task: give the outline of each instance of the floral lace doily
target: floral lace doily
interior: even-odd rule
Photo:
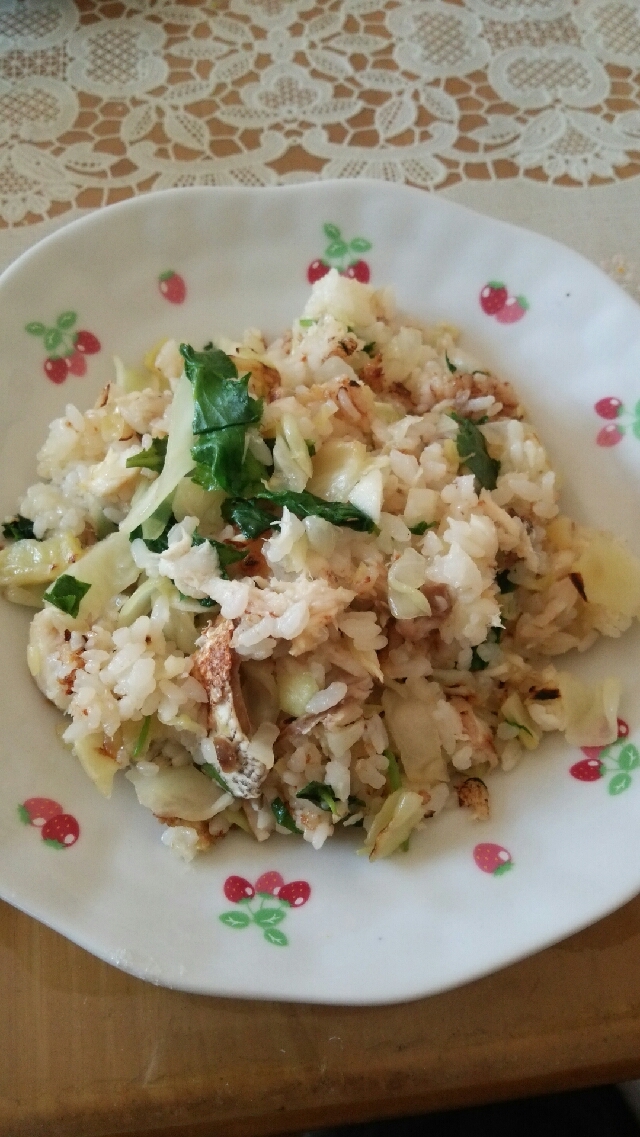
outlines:
[[[435,188],[470,179],[526,178],[570,187],[601,184],[640,174],[640,4],[633,0],[313,0],[5,0],[0,6],[0,226],[26,225],[111,202],[154,188],[200,184],[273,184],[313,177],[373,176]]]

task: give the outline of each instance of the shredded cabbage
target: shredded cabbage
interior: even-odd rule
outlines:
[[[116,760],[104,752],[104,734],[98,733],[76,740],[73,749],[85,771],[102,794],[107,798],[111,798],[113,779],[119,768]]]
[[[423,819],[425,806],[422,796],[414,791],[399,789],[390,795],[374,819],[364,844],[364,849],[369,855],[369,859],[373,860],[390,855],[407,840],[411,832]]]
[[[164,467],[159,477],[150,485],[148,490],[133,506],[130,512],[120,526],[121,532],[129,534],[151,516],[172,492],[178,484],[195,466],[195,462],[191,455],[191,448],[195,442],[192,426],[194,410],[194,402],[191,384],[184,374],[177,382],[169,414],[169,428],[167,449]]]
[[[193,766],[173,767],[159,770],[157,774],[150,776],[134,767],[125,775],[133,783],[140,804],[152,810],[155,815],[164,818],[178,818],[185,821],[197,821],[208,820],[218,812],[217,805],[224,792],[209,778]]]
[[[112,598],[136,582],[140,574],[131,554],[129,541],[126,534],[118,532],[110,535],[102,541],[91,547],[81,559],[66,570],[66,575],[91,586],[79,603],[78,619],[81,624],[91,626],[100,616]]]

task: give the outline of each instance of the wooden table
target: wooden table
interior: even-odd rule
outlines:
[[[326,1007],[213,999],[160,989],[121,973],[8,906],[0,904],[0,998],[3,1059],[0,1065],[0,1137],[96,1137],[108,1134],[138,1134],[147,1137],[253,1137],[446,1108],[640,1076],[640,902],[638,898],[597,925],[528,960],[458,990],[413,1003],[379,1008]]]

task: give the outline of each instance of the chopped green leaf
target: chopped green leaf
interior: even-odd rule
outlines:
[[[230,793],[232,793],[226,781],[213,764],[209,763],[204,763],[198,767],[203,773],[218,784],[223,791]]]
[[[434,522],[429,523],[425,521],[420,521],[416,525],[409,527],[409,531],[414,535],[419,536],[423,535],[427,530],[433,528],[436,523]]]
[[[297,827],[293,818],[290,812],[280,797],[276,797],[271,804],[271,809],[278,824],[296,834],[301,835],[302,831]]]
[[[161,438],[154,438],[149,448],[127,459],[126,464],[126,468],[131,468],[140,467],[149,469],[155,472],[159,473],[163,470],[165,460],[168,440],[168,436]]]
[[[531,730],[523,724],[520,723],[515,720],[505,719],[504,721],[509,725],[515,728],[519,731],[523,731],[533,738],[534,736]]]
[[[391,791],[394,792],[402,788],[402,783],[400,771],[397,759],[395,755],[391,749],[384,749],[383,754],[388,760],[387,778]]]
[[[376,351],[376,345],[373,341],[363,345],[362,350],[365,353],[371,358],[375,357]]]
[[[496,574],[496,582],[501,594],[507,594],[516,590],[517,586],[509,577],[509,570],[505,569]]]
[[[314,319],[300,319],[298,322],[301,327],[308,327],[312,326],[318,322]]]
[[[149,715],[144,718],[142,727],[135,742],[132,754],[132,758],[136,759],[145,751],[150,728],[151,716]]]
[[[478,652],[475,646],[472,649],[472,657],[469,670],[473,672],[485,670],[489,666],[489,662],[481,657]]]
[[[192,545],[197,546],[207,541],[217,553],[220,574],[224,579],[228,579],[228,575],[226,571],[227,567],[233,564],[245,560],[248,554],[246,550],[242,550],[232,545],[216,541],[210,538],[205,539],[196,532],[192,536]]]
[[[306,491],[299,492],[291,491],[270,491],[265,488],[254,495],[258,498],[271,501],[275,504],[286,507],[300,519],[310,516],[318,516],[338,526],[344,526],[362,532],[375,532],[375,524],[369,516],[355,506],[347,503],[335,502],[328,502]]]
[[[78,616],[80,602],[89,590],[91,585],[67,574],[63,574],[57,578],[53,584],[44,592],[44,599],[74,618]]]
[[[245,455],[245,426],[232,426],[221,430],[209,432],[201,435],[191,451],[192,455],[196,460],[197,464],[190,476],[192,480],[207,490],[222,489],[232,495],[251,494],[262,488],[264,479],[268,476],[266,467],[259,462],[249,450]]]
[[[190,451],[197,464],[195,472],[190,477],[207,490],[222,489],[229,493],[241,492],[241,474],[244,458],[245,438],[246,428],[242,425],[234,425],[222,429],[210,431],[201,435]]]
[[[139,526],[132,531],[129,535],[129,540],[142,539],[151,553],[164,553],[168,548],[168,534],[170,530],[176,523],[174,515],[170,513],[163,531],[156,539],[148,539],[143,536],[143,527]]]
[[[472,649],[472,658],[469,670],[473,672],[484,670],[489,666],[489,662],[481,657],[475,645]],[[485,643],[500,643],[503,630],[500,626],[489,630]]]
[[[227,522],[235,525],[249,539],[257,537],[270,528],[279,524],[272,515],[258,505],[255,500],[247,500],[236,497],[231,497],[224,500],[221,507],[222,518]]]
[[[456,373],[458,369],[456,365],[452,363],[448,356],[447,352],[445,350],[445,358],[448,369],[450,373]]]
[[[185,361],[185,373],[192,384],[195,410],[193,424],[194,435],[229,427],[258,423],[262,416],[262,400],[256,400],[248,394],[249,375],[239,378],[236,366],[232,359],[220,350],[215,348],[198,353],[190,345],[180,344],[180,351]]]
[[[485,439],[477,425],[469,419],[460,416],[454,412],[450,412],[450,416],[457,423],[459,428],[456,439],[458,454],[462,463],[466,465],[475,476],[482,487],[491,490],[495,489],[500,468],[500,462],[491,458],[487,451]]]
[[[16,540],[25,539],[34,539],[33,522],[19,514],[3,524],[2,528],[3,536],[8,539]]]
[[[323,783],[316,781],[312,781],[296,793],[296,797],[308,800],[319,806],[323,810],[336,814],[338,807],[338,803],[333,792],[330,787]]]
[[[205,608],[212,608],[216,603],[212,598],[208,597],[200,598],[196,599],[181,592],[179,592],[180,599],[183,601],[194,602]]]
[[[308,452],[310,457],[315,456],[316,452],[316,447],[314,442],[310,440],[305,440]]]

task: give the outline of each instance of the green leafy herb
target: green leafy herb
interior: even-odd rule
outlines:
[[[409,527],[409,531],[414,535],[419,536],[423,535],[427,530],[433,528],[436,524],[435,522],[429,523],[425,521],[420,521],[416,525]]]
[[[193,432],[199,436],[191,452],[197,465],[191,476],[192,480],[207,490],[219,488],[233,494],[240,494],[260,484],[265,471],[263,466],[249,453],[245,456],[245,435],[248,426],[259,422],[262,416],[263,402],[250,396],[248,392],[249,374],[239,378],[236,366],[232,359],[219,349],[213,348],[198,353],[190,345],[181,344],[180,350],[185,362],[185,372],[193,387],[194,405]]]
[[[160,474],[164,466],[168,441],[168,437],[163,438],[154,438],[149,448],[127,459],[126,466],[128,468],[140,467],[149,469]]]
[[[312,326],[318,322],[314,319],[307,319],[303,318],[298,321],[301,327],[308,327]]]
[[[476,647],[472,647],[472,657],[469,670],[473,672],[484,670],[489,666],[489,662],[481,657]],[[503,629],[499,627],[490,629],[485,643],[500,643],[502,635]]]
[[[249,539],[257,537],[278,523],[272,515],[258,505],[255,500],[248,500],[236,497],[231,497],[224,500],[221,507],[222,518],[227,522],[235,525]]]
[[[278,824],[296,834],[301,835],[302,831],[297,827],[293,818],[290,812],[280,797],[276,797],[271,804],[271,809]]]
[[[504,721],[509,725],[515,728],[519,731],[523,731],[533,738],[534,736],[531,730],[523,724],[520,723],[515,720],[505,719]]]
[[[384,749],[383,754],[388,760],[387,778],[391,791],[394,792],[402,788],[402,783],[400,771],[397,759],[395,755],[391,749]]]
[[[310,457],[315,456],[316,452],[316,447],[314,442],[310,440],[305,440],[308,452]]]
[[[338,803],[333,792],[330,787],[323,783],[316,781],[312,781],[296,793],[296,797],[308,800],[319,806],[323,810],[328,811],[335,815],[338,809]]]
[[[501,594],[507,594],[516,590],[517,586],[509,577],[509,570],[505,569],[496,574],[496,582]]]
[[[338,526],[344,526],[362,532],[373,532],[376,527],[372,519],[362,511],[351,504],[338,502],[328,502],[306,491],[299,492],[291,491],[271,491],[264,488],[254,495],[260,499],[268,500],[279,506],[286,507],[300,519],[310,516],[318,516]]]
[[[180,599],[183,601],[193,602],[197,603],[204,608],[212,608],[216,603],[211,597],[198,598],[198,599],[179,592]]]
[[[201,537],[196,531],[193,535],[192,540],[192,545],[197,546],[207,541],[217,553],[221,578],[228,579],[226,568],[247,558],[247,551],[222,542],[215,541],[214,539]]]
[[[3,536],[8,539],[16,540],[25,539],[34,539],[33,522],[19,514],[4,523],[2,527]]]
[[[170,513],[163,531],[158,538],[152,539],[146,539],[143,535],[143,530],[142,526],[138,526],[130,533],[129,537],[130,541],[137,539],[142,539],[150,552],[157,553],[164,553],[168,548],[168,534],[170,530],[176,523],[174,515]]]
[[[44,594],[44,599],[74,618],[78,616],[80,602],[92,586],[67,574],[60,575]]]
[[[462,463],[466,465],[475,476],[482,487],[491,490],[495,489],[500,468],[500,462],[491,458],[488,454],[484,437],[476,424],[469,419],[460,416],[454,412],[449,413],[459,427],[456,439],[458,454]]]
[[[362,350],[365,353],[371,358],[375,357],[376,351],[376,345],[373,341],[363,345]]]
[[[132,757],[136,759],[145,751],[150,728],[151,716],[149,715],[144,718],[142,727],[135,742],[132,753]]]
[[[236,366],[232,359],[222,351],[215,348],[198,353],[190,345],[180,344],[180,351],[185,361],[185,373],[193,385],[194,409],[193,434],[217,431],[233,426],[246,425],[259,422],[262,416],[262,400],[253,399],[248,392],[249,375],[239,378]]]
[[[450,373],[456,373],[458,369],[456,365],[452,363],[448,356],[447,352],[445,350],[445,358],[448,369]]]
[[[203,773],[218,784],[223,791],[230,793],[232,793],[226,781],[213,764],[209,763],[204,763],[198,767]]]

